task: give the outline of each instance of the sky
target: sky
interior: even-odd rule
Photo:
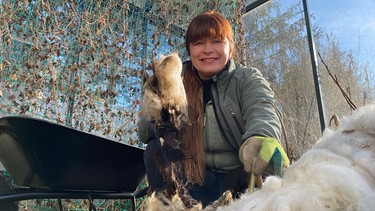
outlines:
[[[313,15],[310,19],[311,25],[316,24],[324,29],[326,33],[332,35],[339,43],[340,48],[344,51],[348,51],[351,50],[358,54],[361,63],[368,61],[374,65],[375,65],[375,0],[361,0],[357,1],[353,0],[307,0],[307,2],[309,13]],[[292,2],[293,0],[285,0]]]

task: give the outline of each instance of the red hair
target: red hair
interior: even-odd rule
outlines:
[[[196,16],[191,22],[188,28],[186,33],[185,46],[188,53],[190,56],[190,44],[195,42],[201,39],[208,38],[215,38],[221,40],[228,39],[230,46],[231,51],[235,50],[234,49],[234,35],[233,30],[228,20],[218,12],[210,10]]]
[[[203,143],[203,106],[202,97],[203,95],[201,85],[198,77],[193,69],[193,65],[189,65],[186,70],[184,77],[184,82],[186,94],[188,102],[188,114],[191,125],[185,127],[182,136],[184,148],[184,152],[187,158],[184,162],[184,172],[187,177],[188,182],[202,184],[204,183],[205,171],[205,155]],[[223,40],[228,39],[231,51],[233,52],[234,46],[234,36],[232,28],[228,20],[219,13],[211,10],[209,10],[195,17],[191,22],[187,30],[185,43],[188,54],[190,55],[190,43],[193,43],[201,39],[212,38]]]

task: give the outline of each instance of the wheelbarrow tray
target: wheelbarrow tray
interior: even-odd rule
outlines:
[[[11,177],[17,185],[49,191],[109,192],[128,192],[133,193],[137,188],[145,176],[145,168],[143,162],[143,149],[87,133],[54,123],[39,119],[24,117],[10,116],[0,118],[0,160]]]

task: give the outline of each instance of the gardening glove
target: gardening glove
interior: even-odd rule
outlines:
[[[249,138],[244,142],[240,148],[239,155],[241,161],[244,165],[244,170],[247,172],[252,172],[255,176],[259,176],[264,172],[270,162],[274,167],[274,174],[281,176],[282,168],[289,166],[289,160],[283,148],[280,144],[275,138],[269,137],[254,136]]]

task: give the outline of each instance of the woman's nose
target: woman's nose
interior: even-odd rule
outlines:
[[[208,53],[213,52],[213,47],[211,43],[209,42],[205,42],[204,47],[203,49],[205,53]]]

